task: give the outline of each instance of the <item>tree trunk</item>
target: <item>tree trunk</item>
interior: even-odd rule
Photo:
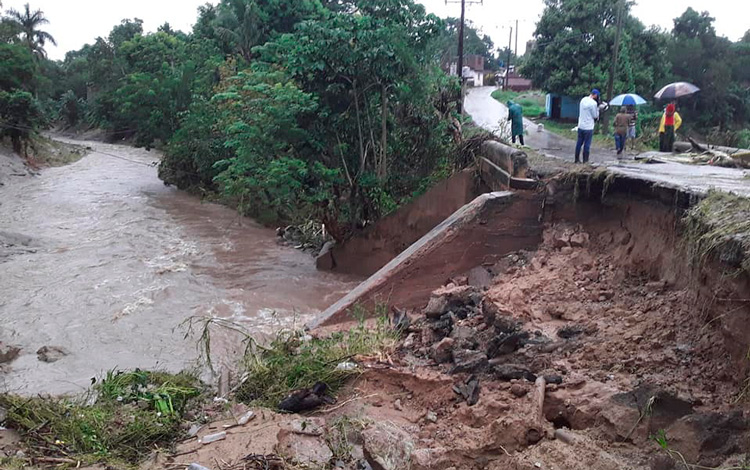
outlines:
[[[381,154],[378,168],[377,175],[380,180],[387,178],[387,128],[388,102],[387,89],[386,85],[382,85],[381,92],[382,101],[381,108]]]
[[[356,84],[356,80],[352,81],[352,85],[354,96],[355,107],[357,123],[358,133],[359,152],[360,160],[360,167],[359,174],[362,174],[364,172],[366,161],[366,156],[364,147],[362,126],[361,121],[361,113],[359,104],[357,88]]]

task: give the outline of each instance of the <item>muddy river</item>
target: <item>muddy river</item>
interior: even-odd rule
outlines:
[[[185,320],[191,317],[222,317],[257,334],[270,334],[282,328],[301,325],[352,288],[358,280],[316,271],[311,255],[277,243],[274,231],[263,227],[225,207],[208,203],[161,184],[154,164],[159,155],[141,149],[90,142],[93,152],[74,165],[43,170],[39,176],[15,177],[0,187],[0,231],[7,243],[0,243],[0,342],[21,347],[21,355],[0,372],[1,388],[23,394],[77,392],[89,385],[91,378],[113,368],[159,368],[176,371],[195,365],[198,352],[196,335],[186,337]],[[53,364],[38,360],[36,351],[45,345],[65,349],[69,353]]]

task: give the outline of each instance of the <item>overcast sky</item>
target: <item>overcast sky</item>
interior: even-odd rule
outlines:
[[[136,17],[143,20],[146,31],[153,31],[167,20],[175,28],[188,32],[197,16],[197,7],[208,2],[202,0],[2,0],[3,7],[21,9],[28,1],[33,9],[42,9],[50,22],[45,29],[57,39],[58,47],[50,45],[46,48],[51,59],[63,59],[66,51],[78,49],[84,44],[92,42],[98,36],[106,36],[114,25],[124,18]],[[647,25],[656,25],[671,30],[673,19],[678,16],[689,6],[699,11],[708,11],[716,20],[715,25],[718,33],[734,40],[739,39],[750,27],[747,21],[747,7],[737,7],[748,0],[639,0],[632,12]],[[543,12],[543,0],[484,0],[483,4],[472,4],[467,7],[467,19],[471,20],[493,39],[496,45],[507,44],[510,26],[515,27],[515,20],[519,19],[519,51],[523,53],[527,39],[532,37],[535,23]],[[459,16],[460,6],[457,2],[446,4],[444,0],[420,0],[429,11],[441,16]]]

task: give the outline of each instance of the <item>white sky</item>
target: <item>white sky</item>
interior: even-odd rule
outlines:
[[[2,0],[3,7],[21,10],[28,1],[33,9],[40,8],[51,22],[45,29],[57,39],[58,47],[50,45],[46,48],[51,59],[63,59],[66,51],[78,49],[86,43],[92,43],[97,36],[106,36],[113,26],[125,18],[137,17],[143,19],[145,31],[153,31],[167,20],[173,28],[189,32],[196,18],[198,5],[206,4],[206,0]],[[715,26],[719,34],[737,41],[750,27],[747,21],[750,6],[746,0],[639,0],[632,12],[647,25],[653,24],[671,30],[673,19],[681,14],[689,5],[698,11],[706,10],[716,19]],[[491,36],[496,45],[507,44],[510,26],[515,27],[515,20],[519,19],[519,52],[524,52],[527,39],[531,38],[537,21],[544,8],[543,0],[484,0],[483,4],[468,4],[466,17],[480,27],[484,33]],[[419,0],[431,12],[441,16],[459,16],[461,6],[457,3],[446,4],[444,0]]]

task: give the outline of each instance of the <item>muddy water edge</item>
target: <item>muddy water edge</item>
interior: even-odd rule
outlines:
[[[43,170],[39,176],[13,178],[0,189],[0,343],[20,347],[20,355],[0,372],[0,388],[22,394],[80,392],[93,378],[112,368],[158,368],[175,371],[194,366],[198,353],[195,336],[187,336],[185,321],[192,317],[219,317],[242,325],[254,335],[268,335],[284,327],[300,326],[355,285],[359,279],[316,271],[311,255],[277,243],[275,233],[225,207],[208,203],[163,185],[156,175],[157,152],[86,141],[92,153],[70,166]],[[59,348],[64,354],[54,362],[43,362],[36,353],[43,346]],[[213,345],[227,361],[241,346],[231,340]]]

